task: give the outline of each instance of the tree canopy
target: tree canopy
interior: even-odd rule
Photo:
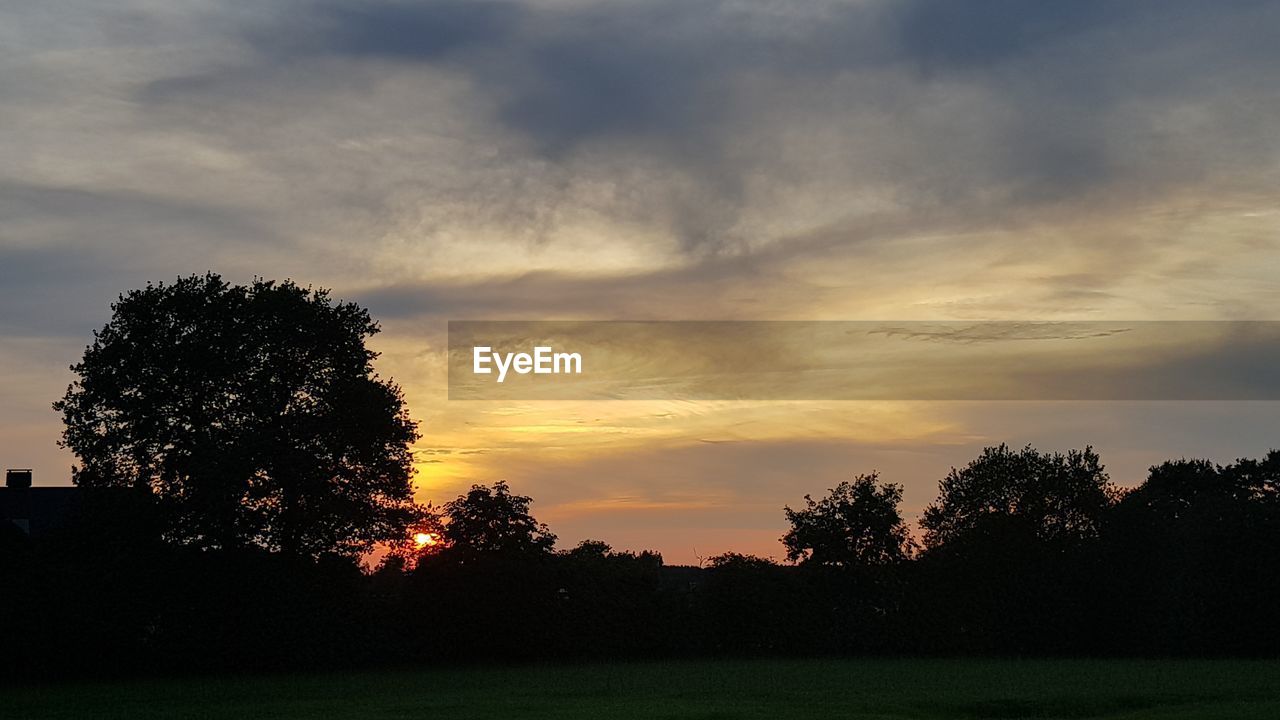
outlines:
[[[902,487],[894,484],[880,484],[876,473],[860,475],[851,482],[843,482],[832,488],[827,496],[816,501],[809,495],[804,496],[806,506],[798,511],[786,506],[784,511],[791,528],[782,538],[788,560],[827,566],[859,567],[886,565],[907,559],[911,552],[910,534],[899,513],[898,506],[902,499]]]
[[[54,406],[66,421],[62,443],[80,458],[73,479],[81,487],[141,487],[151,490],[163,513],[167,538],[208,549],[254,545],[298,555],[359,554],[378,542],[401,539],[420,512],[412,497],[410,444],[419,436],[397,385],[376,375],[366,340],[380,330],[366,310],[352,303],[334,302],[327,291],[256,278],[250,285],[232,285],[213,273],[145,286],[121,296],[112,306],[112,316],[72,369],[78,377]]]
[[[532,499],[526,496],[512,494],[506,482],[500,481],[491,486],[473,485],[467,493],[448,503],[444,507],[446,517],[445,536],[451,551],[465,553],[548,553],[554,546],[556,537],[545,524],[539,523],[529,512]]]
[[[1097,536],[1102,516],[1118,496],[1098,456],[1090,447],[1065,453],[1040,453],[1029,445],[1016,451],[1002,444],[984,449],[980,456],[961,469],[953,468],[940,484],[938,499],[924,510],[920,524],[926,532],[925,545],[931,549],[959,538],[989,522],[1016,521],[1043,540],[1069,540]]]

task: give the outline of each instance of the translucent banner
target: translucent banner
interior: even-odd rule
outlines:
[[[453,321],[449,322],[449,398],[453,400],[1280,400],[1280,321],[1011,322],[731,321]]]

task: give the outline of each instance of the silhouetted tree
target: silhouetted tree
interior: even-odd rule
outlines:
[[[62,443],[81,459],[73,480],[82,487],[142,487],[156,494],[170,540],[205,548],[261,547],[307,557],[331,553],[354,556],[378,542],[401,539],[420,512],[412,497],[410,445],[418,436],[397,385],[376,376],[365,340],[379,330],[366,311],[353,303],[335,303],[326,291],[257,279],[249,285],[231,285],[212,273],[128,292],[112,305],[113,316],[72,369],[79,377],[55,406],[66,422]]]
[[[1096,453],[1090,448],[1065,454],[1041,453],[1029,446],[1016,451],[1002,445],[988,448],[961,470],[953,468],[940,484],[939,497],[922,515],[926,549],[916,567],[910,596],[911,612],[927,630],[922,646],[954,652],[1071,652],[1086,642],[1081,631],[1094,628],[1105,607],[1096,594],[1098,538],[1116,494]]]
[[[763,653],[823,650],[823,638],[816,630],[823,627],[824,618],[816,611],[831,603],[812,603],[809,586],[794,567],[783,566],[767,558],[730,552],[710,558],[705,573],[705,582],[699,589],[699,630],[707,649],[718,652],[756,654]]]
[[[532,498],[512,494],[506,482],[500,481],[491,486],[473,485],[467,493],[446,504],[444,510],[448,520],[444,532],[450,550],[467,554],[490,553],[549,553],[552,549],[557,538],[545,524],[539,523],[529,512]]]
[[[1038,452],[1029,445],[1017,452],[1002,444],[997,447],[986,447],[980,456],[962,469],[953,468],[940,485],[940,497],[924,511],[920,524],[926,531],[925,546],[934,548],[977,530],[986,522],[995,521],[1008,526],[1010,521],[1026,528],[1041,540],[1066,540],[1096,537],[1103,516],[1117,495],[1096,453],[1088,446],[1083,451],[1071,450],[1067,454]]]
[[[656,553],[615,551],[608,544],[598,540],[584,540],[572,549],[556,553],[553,564],[557,588],[556,612],[552,615],[555,626],[553,646],[559,653],[574,656],[632,654],[658,651],[671,645],[671,635],[667,627],[674,618],[663,610],[661,603],[662,557]]]
[[[1280,504],[1280,450],[1271,450],[1263,460],[1241,459],[1226,469],[1234,485],[1246,491],[1249,498],[1273,508]]]
[[[1220,516],[1225,513],[1235,513],[1256,503],[1259,508],[1280,501],[1280,452],[1272,451],[1263,461],[1242,459],[1231,465],[1221,466],[1204,459],[1184,459],[1166,462],[1151,468],[1146,482],[1126,495],[1122,501],[1126,508],[1140,506],[1170,521],[1182,519],[1192,520],[1207,515]]]
[[[511,493],[505,481],[491,486],[477,485],[444,506],[444,550],[421,556],[406,582],[405,595],[408,606],[419,610],[407,616],[407,626],[420,636],[432,638],[436,655],[462,658],[493,657],[528,659],[545,655],[556,643],[556,619],[563,603],[562,587],[554,569],[557,556],[552,550],[556,537],[529,513],[532,499]],[[432,613],[420,612],[430,606]]]
[[[902,499],[902,489],[900,485],[879,483],[877,474],[859,475],[853,482],[843,482],[832,488],[827,496],[817,501],[805,495],[806,507],[797,511],[788,506],[783,510],[792,528],[782,537],[788,560],[811,564],[838,567],[878,566],[900,562],[910,557],[912,546],[910,534],[899,513],[898,506]]]
[[[607,558],[614,553],[612,547],[607,543],[603,541],[590,539],[586,539],[579,542],[577,546],[563,553],[567,558],[579,560],[593,561]]]
[[[1200,459],[1180,459],[1152,467],[1147,480],[1120,500],[1107,527],[1109,594],[1123,600],[1111,637],[1120,647],[1159,652],[1217,652],[1248,653],[1271,650],[1280,639],[1280,625],[1273,610],[1280,601],[1280,566],[1274,560],[1280,553],[1280,504],[1277,493],[1280,476],[1280,453],[1273,451],[1263,460],[1242,459],[1226,467]]]

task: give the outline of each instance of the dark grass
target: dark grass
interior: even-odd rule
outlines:
[[[0,688],[0,718],[206,718],[211,720],[255,718],[423,718],[520,720],[526,718],[689,718],[723,720],[741,718],[1202,718],[1215,720],[1280,718],[1280,661],[1206,660],[814,660],[704,661],[511,668],[437,668],[369,673],[169,680],[87,684],[56,684]]]

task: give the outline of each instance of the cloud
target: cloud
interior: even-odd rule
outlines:
[[[241,282],[257,274],[312,282],[368,304],[385,323],[383,364],[405,379],[417,412],[444,423],[457,406],[433,405],[442,384],[430,342],[445,318],[918,319],[1273,318],[1280,296],[1274,189],[1280,181],[1277,143],[1280,2],[1260,0],[1033,3],[1013,0],[823,0],[801,3],[743,0],[417,2],[280,0],[255,3],[68,0],[56,3],[9,3],[0,12],[0,272],[0,325],[6,338],[52,336],[39,350],[6,360],[5,379],[28,388],[28,376],[68,365],[117,292],[209,268]],[[770,421],[801,433],[782,409]],[[598,429],[609,440],[631,426]]]
[[[55,186],[0,179],[0,216],[20,220],[25,226],[7,228],[10,236],[28,230],[27,240],[59,240],[57,233],[35,234],[41,224],[53,222],[65,227],[92,222],[104,236],[98,239],[105,244],[111,241],[131,242],[167,234],[166,243],[182,242],[194,227],[204,228],[206,234],[218,234],[229,243],[272,241],[271,230],[255,220],[255,213],[242,207],[229,207],[134,191],[103,188],[88,189],[66,186]]]
[[[6,218],[0,237],[0,330],[24,336],[65,336],[87,339],[91,331],[105,321],[109,303],[122,292],[151,280],[165,280],[218,265],[219,259],[269,244],[288,245],[257,220],[253,211],[135,191],[51,186],[0,179],[0,217]],[[165,261],[179,254],[191,264],[185,269],[174,269]]]
[[[268,56],[284,60],[300,55],[324,54],[351,55],[433,61],[478,44],[491,45],[505,41],[525,14],[525,8],[516,3],[485,0],[438,0],[431,2],[337,2],[325,0],[314,4],[286,4],[270,28],[250,28],[246,34],[254,48]],[[276,32],[288,25],[294,32]]]
[[[908,0],[900,4],[899,31],[904,52],[938,71],[987,66],[1037,52],[1054,43],[1072,39],[1106,26],[1130,28],[1135,20],[1147,20],[1155,8],[1144,0],[1118,4],[1105,0],[1081,0],[1070,3],[1023,3],[1016,0],[978,0],[961,4],[937,0]],[[1159,3],[1166,8],[1174,3]]]
[[[1095,49],[1116,56],[1129,55],[1131,59],[1158,46],[1165,46],[1172,35],[1180,31],[1215,29],[1228,25],[1247,31],[1235,22],[1243,18],[1274,19],[1275,4],[1270,0],[1228,0],[1210,5],[1189,0],[1135,0],[1119,3],[1103,0],[1079,0],[1069,3],[1025,3],[1014,0],[975,0],[961,4],[938,0],[908,0],[894,4],[903,52],[940,72],[985,68],[1030,56],[1050,54],[1065,47],[1075,53],[1082,48],[1072,45],[1083,38]],[[1250,55],[1266,49],[1264,45],[1217,46],[1215,54]],[[1081,69],[1093,71],[1092,64]]]
[[[394,80],[397,92],[434,106],[449,102],[461,116],[446,123],[475,158],[495,149],[504,160],[453,170],[474,198],[469,214],[497,220],[514,232],[545,222],[544,239],[569,233],[577,211],[599,213],[674,236],[680,250],[694,257],[747,252],[786,237],[761,217],[816,227],[860,217],[869,198],[908,214],[943,205],[995,224],[1011,211],[1068,205],[1084,210],[1104,195],[1144,203],[1180,188],[1212,184],[1254,188],[1275,166],[1264,119],[1280,102],[1264,70],[1280,60],[1271,37],[1280,24],[1280,3],[1245,0],[1210,5],[1187,1],[1024,3],[1015,0],[822,2],[797,6],[723,0],[665,0],[644,4],[480,2],[288,2],[249,14],[226,43],[246,45],[252,52],[145,84],[138,98],[161,116],[189,104],[219,114],[210,99],[284,123],[313,121],[290,113],[324,112],[372,92],[385,112],[399,112],[377,90]],[[414,117],[408,100],[402,114],[367,118],[406,134],[439,132],[444,109]],[[525,173],[524,187],[496,206],[483,195],[509,171]],[[465,84],[466,102],[441,89],[451,82]],[[440,189],[422,182],[423,203]]]
[[[758,22],[763,14],[748,8],[733,13],[729,4],[715,0],[664,0],[628,6],[605,4],[541,5],[510,2],[367,2],[356,5],[325,2],[292,7],[266,26],[245,29],[251,45],[272,62],[301,62],[320,57],[345,56],[455,65],[474,77],[481,89],[499,95],[499,116],[509,126],[529,134],[549,154],[560,154],[591,138],[624,135],[664,136],[671,142],[694,147],[687,133],[719,121],[725,94],[717,81],[727,78],[745,59],[758,68],[776,44],[794,54],[798,40],[770,39]]]

